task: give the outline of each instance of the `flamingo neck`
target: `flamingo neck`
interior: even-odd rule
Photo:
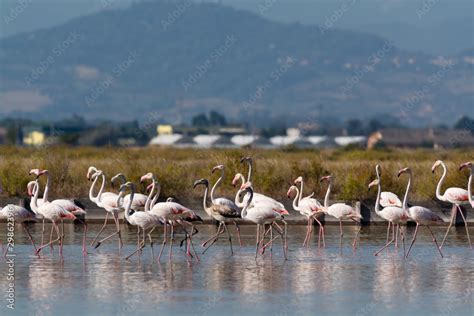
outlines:
[[[37,202],[39,194],[39,186],[38,182],[36,182],[33,189],[33,197],[30,202],[30,207],[34,213],[38,214],[38,206]]]
[[[379,214],[381,212],[380,209],[380,205],[381,189],[381,184],[379,179],[379,182],[377,186],[378,188],[377,196],[375,204],[375,210],[376,214]]]
[[[45,188],[43,196],[43,201],[45,204],[48,200],[48,196],[50,185],[50,175],[48,172],[47,176],[47,180],[45,186]]]
[[[134,185],[131,185],[130,188],[130,197],[129,202],[126,208],[125,213],[126,215],[130,210],[132,205],[135,192],[135,190]]]
[[[299,196],[298,201],[298,206],[302,198],[304,185],[303,181],[302,179],[300,186],[300,188],[298,196]]]
[[[252,160],[249,160],[248,163],[249,168],[248,170],[248,174],[247,181],[251,182],[249,181],[251,181],[252,169]]]
[[[94,197],[93,192],[94,192],[94,188],[99,177],[95,177],[95,178],[92,183],[89,191],[89,198],[92,202],[97,203],[97,197]]]
[[[468,195],[469,201],[473,208],[474,208],[474,203],[471,189],[473,176],[474,170],[474,166],[470,168],[470,174],[468,182]]]
[[[105,185],[106,179],[104,174],[102,174],[101,177],[102,177],[102,181],[100,189],[96,197],[96,200],[100,202],[103,191],[105,187]]]
[[[331,190],[332,182],[332,180],[329,180],[329,182],[327,190],[324,201],[324,207],[327,209],[329,206],[329,198]]]
[[[244,206],[244,202],[243,204],[244,199],[242,197],[242,202],[239,198],[241,191],[240,189],[239,189],[236,194],[234,201],[234,202],[239,208],[243,208]],[[245,179],[243,175],[241,174],[240,173],[241,186],[245,183]]]
[[[241,217],[244,218],[247,216],[247,210],[249,206],[250,205],[253,198],[253,191],[249,191],[248,194],[249,194],[249,198],[246,202],[244,207],[241,212]]]
[[[152,201],[151,197],[153,194],[155,189],[156,183],[154,178],[153,176],[152,183],[152,187],[147,197],[145,204],[145,211],[149,211],[150,209],[151,199]]]
[[[299,205],[301,198],[301,193],[297,187],[296,190],[297,193],[293,201],[293,209],[297,211],[299,211],[300,210]]]
[[[407,202],[410,189],[411,188],[412,174],[410,171],[408,174],[409,175],[409,179],[407,184],[406,191],[404,196],[403,205],[403,209],[406,210],[408,209]]]
[[[441,188],[447,174],[447,168],[443,161],[441,164],[441,165],[443,169],[443,173],[442,176],[439,181],[436,190],[436,197],[440,200],[442,201],[446,201],[445,197],[442,195],[441,194]]]
[[[215,199],[214,198],[214,193],[216,189],[223,179],[225,174],[225,172],[223,168],[221,171],[221,175],[217,181],[215,183],[211,190],[210,195],[212,203],[214,203]]]
[[[156,180],[153,181],[156,183],[156,188],[157,190],[155,195],[152,200],[150,204],[150,208],[152,208],[156,203],[158,199],[161,192],[161,187],[160,183]]]
[[[208,194],[209,188],[208,184],[206,184],[203,198],[203,208],[208,215],[210,215],[210,209],[207,205]]]

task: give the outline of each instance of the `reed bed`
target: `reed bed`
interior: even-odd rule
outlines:
[[[162,197],[173,196],[185,201],[199,198],[202,194],[202,189],[193,190],[192,183],[199,178],[209,178],[213,183],[221,173],[211,174],[212,167],[223,163],[226,167],[226,178],[219,190],[218,195],[233,197],[236,189],[231,186],[231,181],[236,171],[247,175],[247,167],[239,163],[242,156],[252,156],[254,160],[254,171],[252,181],[256,190],[282,200],[287,198],[286,191],[296,177],[301,175],[305,180],[305,195],[314,192],[322,199],[327,188],[319,183],[320,176],[332,174],[334,178],[334,188],[331,198],[346,201],[374,198],[376,192],[368,192],[367,184],[375,178],[375,164],[380,163],[382,167],[382,190],[391,191],[403,196],[407,178],[397,179],[397,171],[404,167],[412,167],[415,180],[411,196],[412,200],[427,200],[434,199],[436,185],[441,175],[441,168],[433,175],[430,169],[436,159],[443,159],[449,168],[445,186],[467,187],[467,173],[458,171],[459,164],[474,159],[474,150],[459,149],[450,151],[421,149],[414,150],[402,149],[398,150],[384,149],[368,151],[357,149],[311,150],[282,149],[274,150],[252,149],[185,149],[150,147],[144,148],[123,148],[109,147],[103,148],[46,146],[37,148],[11,147],[0,147],[0,176],[3,188],[2,197],[26,197],[26,183],[33,178],[28,175],[29,169],[38,168],[50,170],[52,181],[51,197],[87,197],[90,184],[86,178],[87,168],[92,165],[104,171],[108,179],[120,171],[131,181],[135,182],[139,191],[144,192],[145,187],[139,184],[139,177],[148,172],[154,172],[162,186]],[[118,190],[107,183],[106,190]]]

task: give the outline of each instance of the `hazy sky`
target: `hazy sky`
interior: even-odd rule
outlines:
[[[431,53],[445,54],[456,53],[463,49],[472,47],[474,42],[474,0],[206,0],[210,2],[219,2],[255,12],[266,18],[287,22],[297,22],[315,24],[324,24],[326,20],[342,12],[343,16],[337,20],[337,27],[372,32],[394,40],[400,47],[411,50],[421,50]],[[0,27],[0,36],[8,36],[19,32],[32,30],[59,24],[77,16],[88,14],[104,9],[109,9],[128,5],[139,0],[0,0],[0,7],[1,22]],[[349,9],[341,11],[343,5]]]

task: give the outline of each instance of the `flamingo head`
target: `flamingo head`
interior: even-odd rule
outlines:
[[[112,176],[111,181],[112,187],[116,181],[119,180],[123,183],[127,182],[126,181],[126,178],[124,174],[120,173],[116,174],[113,178]]]
[[[320,180],[320,182],[327,181],[331,182],[332,180],[332,176],[330,175],[326,176],[323,176]]]
[[[86,176],[89,181],[91,180],[91,178],[92,174],[97,172],[99,170],[96,167],[92,166],[91,165],[88,169]]]
[[[411,173],[411,169],[407,167],[406,168],[402,168],[404,169],[399,170],[397,177],[400,177],[402,174],[407,173]]]
[[[252,183],[248,181],[247,182],[241,185],[240,190],[243,191],[248,190],[246,189],[252,188]]]
[[[471,162],[467,162],[465,163],[464,163],[459,166],[459,170],[461,170],[465,168],[468,168],[472,170],[473,168],[473,163]]]
[[[166,200],[166,202],[176,202],[176,199],[173,197],[168,197]]]
[[[233,188],[234,187],[236,187],[237,183],[240,179],[243,179],[243,175],[241,173],[237,173],[237,175],[236,173],[232,181]]]
[[[290,215],[288,211],[284,209],[276,211],[281,215]]]
[[[213,173],[218,170],[224,170],[224,165],[220,164],[222,165],[218,165],[214,167],[213,166],[211,173]]]
[[[141,177],[140,180],[141,183],[145,182],[146,180],[150,180],[154,179],[154,177],[153,173],[150,172],[146,174]]]
[[[302,176],[300,176],[294,180],[294,184],[297,184],[302,183],[303,179]]]
[[[292,198],[294,193],[297,193],[298,189],[296,186],[293,185],[288,189],[287,194],[288,198],[292,199],[290,198]]]
[[[203,178],[201,179],[200,179],[194,182],[193,187],[194,188],[195,188],[199,185],[205,185],[207,188],[209,185],[209,181],[207,179]]]
[[[380,182],[377,178],[376,180],[374,180],[368,185],[368,189],[370,192],[371,187],[376,186],[378,186]]]
[[[146,189],[147,192],[150,192],[151,188],[152,190],[153,184],[154,183],[152,183],[148,185]]]
[[[252,158],[249,156],[245,156],[247,157],[242,157],[240,161],[242,163],[246,163],[244,162],[251,163],[252,163]]]
[[[130,188],[134,188],[134,184],[131,182],[129,181],[125,183],[120,186],[119,192],[122,193],[127,189]]]
[[[38,178],[40,176],[41,170],[39,169],[32,169],[29,171],[29,175],[34,175]]]
[[[444,163],[440,160],[437,160],[433,165],[431,169],[432,173],[434,173],[437,167],[443,164]]]
[[[37,186],[37,181],[31,181],[29,182],[28,182],[27,186],[28,196],[30,196],[30,197],[34,195],[34,188],[36,184]]]

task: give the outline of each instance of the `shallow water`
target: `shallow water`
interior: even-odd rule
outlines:
[[[15,314],[61,315],[108,314],[138,314],[239,315],[243,313],[274,315],[351,314],[359,315],[416,314],[473,315],[474,251],[468,248],[464,229],[458,228],[449,237],[444,250],[445,259],[441,259],[423,228],[408,260],[403,260],[403,250],[391,248],[376,258],[373,254],[385,241],[385,227],[365,227],[362,231],[359,248],[355,252],[349,246],[356,227],[346,227],[342,255],[338,246],[338,227],[326,227],[326,248],[318,250],[316,246],[317,234],[313,236],[312,248],[306,249],[301,247],[305,232],[305,226],[293,226],[289,228],[289,260],[283,260],[280,241],[275,242],[272,255],[268,252],[254,261],[255,225],[242,228],[244,247],[238,247],[235,237],[234,246],[235,255],[231,256],[227,241],[224,237],[205,254],[200,256],[201,262],[188,261],[179,245],[174,248],[173,261],[169,263],[166,251],[161,263],[152,260],[149,247],[145,248],[140,258],[135,257],[127,261],[122,258],[132,251],[136,242],[135,227],[125,227],[123,235],[126,245],[119,256],[116,239],[96,250],[89,248],[89,255],[83,259],[81,252],[81,225],[66,225],[66,239],[64,249],[64,261],[60,260],[56,246],[52,255],[48,247],[42,258],[37,258],[19,226],[15,232]],[[200,243],[217,229],[212,226],[199,226],[200,233],[194,237],[196,248],[201,251]],[[0,266],[0,289],[4,294],[8,287],[8,268],[4,260]],[[30,226],[35,238],[39,239],[40,225]],[[155,256],[158,252],[161,236],[158,231],[154,236],[156,241]],[[0,314],[5,315],[7,302],[4,298],[0,304]],[[90,225],[89,237],[96,233],[101,225]],[[435,228],[435,233],[440,240],[445,228]],[[5,225],[1,225],[0,236],[5,236]],[[413,227],[408,227],[408,237],[413,233]]]

